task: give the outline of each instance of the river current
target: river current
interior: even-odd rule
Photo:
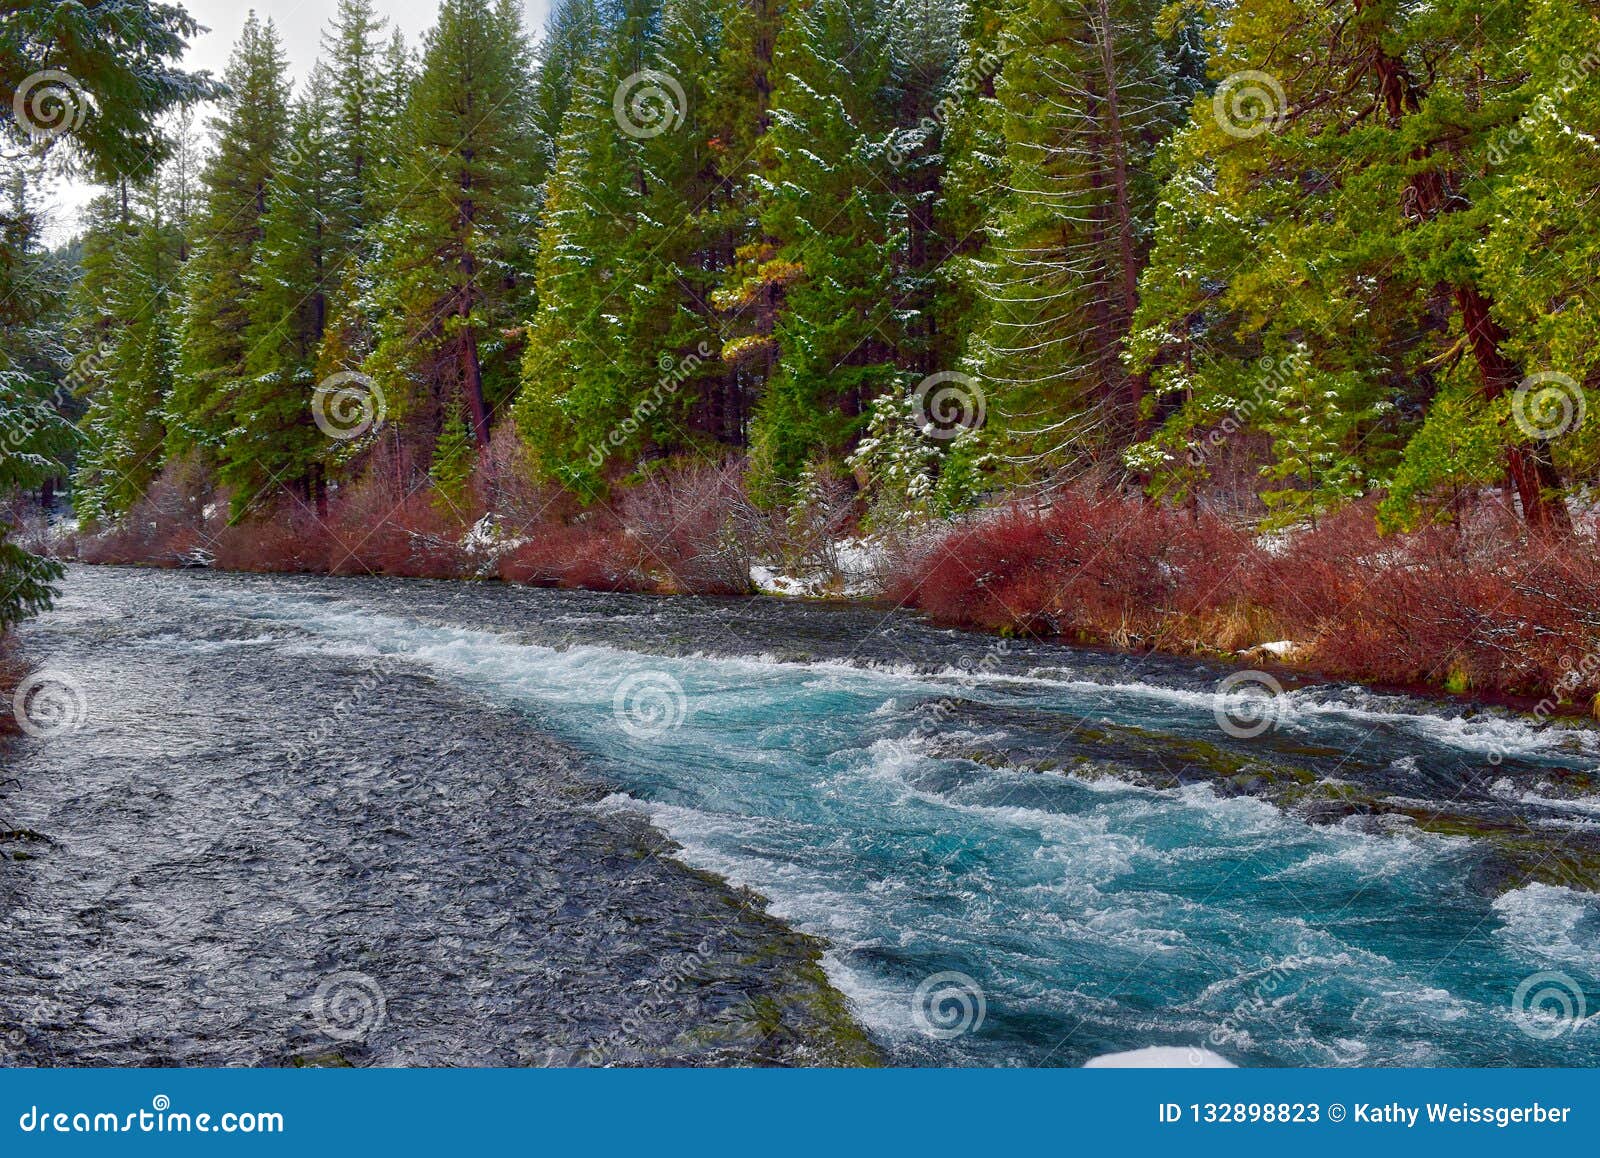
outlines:
[[[668,599],[481,585],[74,568],[58,607],[21,631],[29,661],[62,681],[67,727],[11,744],[1,778],[0,1056],[27,1064],[442,1064],[841,1063],[1075,1065],[1100,1054],[1152,1045],[1204,1047],[1243,1065],[1600,1065],[1600,743],[1592,729],[1534,724],[1499,711],[1333,685],[1292,686],[1252,712],[1218,714],[1224,668],[941,631],[903,613],[787,602]]]

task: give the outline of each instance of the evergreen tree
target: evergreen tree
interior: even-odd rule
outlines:
[[[1211,10],[1218,30],[1214,97],[1197,99],[1191,122],[1177,142],[1133,350],[1136,365],[1154,370],[1162,394],[1178,406],[1161,433],[1132,460],[1157,472],[1157,486],[1189,488],[1208,466],[1198,448],[1218,424],[1240,414],[1255,428],[1274,383],[1253,367],[1277,365],[1293,349],[1308,351],[1306,396],[1319,399],[1308,420],[1322,427],[1325,460],[1357,463],[1364,478],[1333,470],[1328,502],[1393,481],[1386,512],[1392,521],[1410,521],[1430,493],[1510,479],[1530,524],[1554,528],[1567,522],[1550,444],[1527,436],[1509,413],[1528,369],[1518,356],[1526,340],[1507,331],[1483,252],[1516,171],[1494,165],[1493,155],[1526,113],[1531,89],[1520,81],[1527,5],[1411,7],[1383,0],[1355,0],[1330,6],[1302,0],[1246,0]],[[1288,478],[1301,448],[1278,438],[1270,471]]]
[[[756,179],[761,193],[760,224],[771,248],[757,252],[758,268],[746,274],[760,287],[740,294],[740,299],[782,295],[773,334],[777,360],[751,421],[752,478],[759,496],[775,502],[807,461],[844,453],[861,430],[871,400],[902,382],[895,341],[898,328],[895,271],[908,236],[906,206],[891,185],[898,106],[892,28],[879,7],[868,0],[819,0],[790,11],[775,44],[775,83],[770,130],[762,141],[770,159]]]
[[[530,56],[514,0],[443,0],[437,25],[428,33],[403,126],[408,150],[396,179],[396,201],[380,232],[374,297],[381,316],[379,339],[369,365],[387,395],[391,415],[419,420],[434,431],[452,398],[459,398],[466,407],[476,444],[487,446],[491,413],[510,398],[517,380],[519,331],[530,289],[524,266],[532,239],[532,191],[527,183],[535,151],[525,91]]]
[[[448,406],[445,421],[434,447],[429,474],[435,492],[436,504],[445,516],[458,517],[466,510],[476,459],[474,439],[461,400],[453,399]]]
[[[272,21],[261,22],[251,13],[224,76],[229,90],[211,124],[217,142],[202,176],[204,204],[198,216],[194,252],[186,268],[182,367],[168,412],[170,453],[179,454],[198,448],[213,457],[219,454],[232,426],[234,396],[246,375],[253,267],[263,236],[275,168],[283,153],[288,126],[289,89],[283,53]]]
[[[0,32],[0,87],[28,112],[0,121],[0,161],[13,170],[12,145],[25,144],[57,165],[76,164],[101,180],[138,180],[151,174],[170,146],[158,122],[167,109],[216,95],[216,87],[205,74],[189,74],[175,65],[199,25],[179,6],[138,1],[111,5],[60,4],[52,0],[26,0],[8,6]],[[59,309],[63,277],[39,251],[37,218],[20,197],[0,215],[0,426],[0,496],[48,483],[58,475],[75,440],[48,392],[36,362],[49,349],[50,319]],[[0,631],[49,602],[57,569],[9,542],[10,527],[0,524]]]
[[[748,10],[726,0],[671,0],[658,11],[650,2],[627,7],[604,39],[608,50],[578,69],[558,145],[556,169],[548,183],[539,272],[539,308],[531,332],[518,422],[543,471],[586,492],[597,489],[611,460],[630,462],[742,440],[744,411],[736,369],[715,356],[723,341],[712,298],[749,223],[728,151],[731,139],[754,140],[761,115],[760,94],[748,85],[718,92],[714,76],[731,73],[725,36]],[[718,59],[720,72],[702,66]]]
[[[61,463],[72,447],[71,428],[62,416],[52,396],[49,370],[60,343],[49,322],[60,308],[60,284],[39,241],[39,223],[32,196],[33,173],[20,166],[12,172],[0,206],[0,285],[7,291],[0,299],[0,497],[44,486],[62,470]],[[50,584],[62,574],[56,564],[34,557],[7,540],[13,526],[0,516],[0,633],[22,618],[46,606],[54,593]]]
[[[340,259],[348,254],[341,226],[348,227],[339,158],[344,146],[333,74],[321,64],[312,70],[303,93],[294,104],[291,129],[277,161],[249,282],[244,375],[231,396],[231,424],[221,446],[219,479],[231,489],[235,516],[285,488],[307,502],[321,500],[326,444],[311,416],[317,361],[330,310],[330,291],[337,282]]]
[[[175,198],[165,172],[124,196],[106,195],[91,206],[89,227],[84,237],[82,274],[74,291],[72,335],[77,352],[67,380],[89,400],[82,426],[86,441],[74,479],[76,510],[86,522],[109,522],[127,511],[147,488],[161,467],[166,432],[163,417],[175,378],[177,359],[171,286],[176,278],[182,249],[182,233],[167,215]]]
[[[1154,214],[1156,186],[1149,172],[1154,150],[1180,120],[1184,90],[1155,26],[1157,0],[1006,0],[996,49],[1005,61],[968,129],[988,138],[970,142],[964,177],[991,176],[1000,193],[984,205],[986,246],[967,266],[982,316],[972,335],[968,358],[987,395],[989,438],[1026,477],[1056,471],[1082,454],[1122,445],[1139,419],[1145,387],[1144,371],[1125,367],[1121,351],[1133,322]]]
[[[324,341],[316,364],[319,379],[361,363],[371,352],[375,339],[375,319],[369,298],[376,232],[396,191],[397,159],[404,151],[399,135],[411,74],[409,56],[399,29],[386,41],[381,37],[387,22],[377,17],[372,0],[342,0],[324,40],[329,91],[330,168],[318,177],[329,207],[318,241],[326,267]]]
[[[0,134],[31,140],[43,149],[64,151],[73,163],[104,184],[147,178],[166,156],[172,141],[158,123],[166,111],[216,97],[220,90],[207,73],[190,73],[176,64],[201,26],[181,6],[144,0],[124,0],[118,3],[62,3],[58,0],[12,0],[0,25],[0,90],[5,93],[8,114],[20,104],[26,115],[0,118]]]

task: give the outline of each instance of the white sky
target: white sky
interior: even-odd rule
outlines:
[[[220,77],[249,12],[254,9],[261,18],[271,17],[283,42],[293,77],[300,79],[319,55],[322,34],[337,8],[335,0],[180,0],[184,7],[208,30],[192,40],[183,65],[194,70],[205,69]],[[53,192],[46,238],[52,244],[69,239],[76,230],[79,210],[97,193],[96,187],[68,181]],[[433,24],[438,0],[374,0],[377,11],[405,33],[408,43],[416,47],[424,31]],[[526,28],[535,37],[542,32],[552,0],[521,0]]]

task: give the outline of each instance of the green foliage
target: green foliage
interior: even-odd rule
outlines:
[[[424,38],[422,59],[410,91],[402,132],[406,152],[393,180],[388,216],[376,232],[373,270],[378,342],[366,366],[386,393],[391,416],[407,422],[436,414],[452,395],[463,399],[480,445],[487,442],[490,412],[509,402],[517,384],[518,346],[531,288],[524,263],[533,243],[532,203],[526,177],[534,163],[535,143],[525,88],[531,61],[515,0],[443,0],[437,23]]]
[[[476,446],[462,405],[457,399],[451,405],[434,449],[429,473],[441,513],[459,516],[467,507],[476,456]]]
[[[286,61],[273,23],[259,21],[251,14],[224,75],[229,90],[211,124],[217,142],[201,177],[205,201],[196,221],[195,250],[184,271],[185,303],[181,369],[168,409],[168,452],[175,456],[200,448],[213,461],[222,455],[234,425],[233,399],[247,375],[254,268],[274,191],[273,180],[285,152],[290,122]],[[233,436],[235,444],[249,432]]]
[[[845,464],[867,480],[867,490],[875,497],[870,519],[877,527],[906,526],[965,511],[978,503],[990,457],[982,448],[981,430],[961,429],[951,438],[935,437],[915,395],[892,391],[882,395],[872,404],[867,433]]]
[[[74,323],[70,335],[76,351],[67,378],[89,402],[81,426],[86,438],[74,478],[74,501],[79,517],[91,523],[109,523],[124,514],[142,495],[161,468],[166,431],[163,414],[175,381],[178,354],[171,284],[176,275],[183,238],[168,217],[169,185],[160,176],[128,195],[126,214],[119,199],[104,197],[91,207],[89,227],[84,238],[83,271],[72,297]]]
[[[58,0],[18,0],[7,4],[0,28],[0,90],[7,94],[6,112],[11,113],[11,93],[38,100],[47,90],[36,85],[40,73],[65,74],[71,81],[57,80],[53,95],[32,106],[41,115],[42,148],[67,153],[67,163],[106,183],[147,178],[169,151],[171,142],[158,123],[168,109],[217,97],[218,87],[208,74],[183,71],[175,65],[201,26],[181,6],[144,0],[125,0],[119,3],[63,3]],[[23,128],[9,114],[0,123],[0,133],[23,136]]]
[[[62,309],[66,279],[56,263],[40,249],[38,221],[27,199],[28,164],[11,153],[12,144],[23,143],[58,168],[75,167],[101,180],[136,180],[149,176],[171,147],[157,121],[172,107],[217,95],[210,78],[182,71],[174,64],[199,26],[179,7],[160,3],[64,4],[49,0],[25,0],[8,6],[0,31],[0,90],[28,102],[43,134],[26,135],[22,118],[6,117],[0,130],[0,162],[4,163],[10,201],[0,218],[0,500],[61,476],[77,440],[63,414],[70,391],[63,388],[58,316]],[[12,527],[0,520],[0,632],[49,604],[59,567],[27,553],[7,539]],[[162,353],[157,338],[146,335],[140,373],[152,372]],[[66,74],[53,93],[38,84],[43,75]]]
[[[535,51],[513,0],[444,0],[416,58],[364,0],[340,0],[317,66],[293,101],[273,26],[250,19],[230,64],[198,205],[189,210],[187,155],[134,174],[91,210],[71,312],[71,383],[89,404],[77,502],[87,518],[116,519],[149,484],[162,456],[198,450],[243,515],[295,493],[307,502],[377,466],[461,508],[495,422],[514,420],[532,472],[591,500],[666,463],[744,452],[749,493],[762,506],[810,509],[824,464],[848,464],[828,504],[888,527],[950,516],[1005,488],[1116,471],[1164,502],[1226,499],[1275,527],[1296,526],[1371,494],[1393,528],[1447,515],[1509,480],[1531,523],[1560,526],[1564,491],[1600,480],[1600,319],[1590,285],[1600,254],[1591,190],[1600,184],[1600,15],[1593,3],[1358,0],[1011,0],[954,6],[918,0],[560,0]],[[340,442],[318,432],[308,402],[318,381],[353,370],[375,379],[389,418],[383,433]],[[988,420],[979,430],[931,430],[916,384],[959,377]],[[13,342],[12,389],[23,400],[60,376],[57,333]],[[131,3],[161,45],[190,27],[178,13]],[[87,19],[106,47],[103,17],[32,3],[21,24]],[[98,117],[115,122],[100,100],[127,78],[87,86]],[[34,62],[56,59],[24,36]]]

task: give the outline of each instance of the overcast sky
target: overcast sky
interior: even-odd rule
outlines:
[[[253,9],[263,18],[272,18],[285,47],[293,76],[299,80],[318,56],[322,33],[336,9],[336,0],[257,0],[253,3],[230,0],[181,0],[184,6],[208,31],[193,39],[184,62],[187,68],[208,70],[220,77],[249,12]],[[377,11],[405,33],[408,42],[415,47],[423,33],[434,21],[438,0],[374,0]],[[78,210],[96,193],[95,187],[69,182],[54,192],[48,238],[52,243],[69,238],[76,230]],[[542,32],[551,0],[521,0],[526,28],[535,36]]]

